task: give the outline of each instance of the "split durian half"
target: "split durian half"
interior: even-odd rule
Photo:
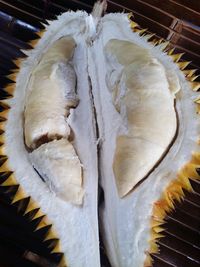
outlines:
[[[7,159],[1,166],[1,174],[6,172],[11,174],[3,185],[20,185],[12,203],[29,196],[32,198],[26,212],[39,207],[40,211],[34,217],[46,215],[47,219],[42,219],[38,229],[50,224],[54,225],[45,240],[57,237],[60,241],[51,253],[63,252],[64,257],[59,266],[80,267],[100,267],[99,234],[100,230],[109,260],[113,267],[131,267],[152,266],[150,253],[157,251],[156,240],[160,236],[158,227],[163,223],[166,213],[173,208],[173,200],[183,198],[182,188],[190,190],[188,178],[192,172],[194,180],[199,178],[195,171],[199,164],[199,129],[198,110],[194,101],[199,102],[195,91],[199,90],[199,84],[191,83],[195,78],[192,70],[180,71],[186,68],[187,62],[175,62],[180,60],[180,56],[165,52],[166,44],[161,43],[157,45],[148,41],[152,35],[141,35],[141,31],[132,32],[136,24],[130,21],[128,14],[108,14],[101,18],[96,15],[102,12],[104,2],[97,4],[96,9],[101,11],[90,14],[81,11],[63,13],[57,20],[50,22],[34,49],[26,52],[27,58],[21,62],[15,85],[5,88],[13,97],[2,102],[1,123],[1,154]],[[98,188],[102,188],[104,200],[99,207],[98,200]],[[160,199],[165,203],[158,207]],[[190,81],[186,81],[185,74]]]

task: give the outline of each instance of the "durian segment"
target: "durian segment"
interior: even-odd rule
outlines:
[[[28,147],[33,149],[39,146],[41,143],[58,138],[64,137],[68,137],[70,133],[70,129],[65,120],[65,116],[68,115],[68,111],[71,105],[76,105],[76,103],[70,103],[76,100],[75,89],[76,79],[75,72],[69,61],[73,54],[76,45],[74,39],[71,37],[65,37],[56,41],[43,56],[36,68],[33,71],[29,83],[29,93],[27,97],[24,114],[25,126],[25,142]]]
[[[119,194],[121,198],[131,191],[135,185],[145,177],[160,160],[170,145],[175,135],[177,127],[177,122],[176,113],[174,107],[174,99],[175,95],[180,89],[178,78],[173,72],[166,72],[164,67],[157,59],[153,57],[148,49],[142,48],[131,42],[113,39],[108,42],[105,49],[107,54],[111,54],[117,62],[123,66],[122,75],[124,86],[117,81],[115,88],[117,87],[119,93],[118,102],[120,113],[124,115],[127,122],[127,134],[118,136],[116,142],[116,150],[113,165],[113,169]]]
[[[56,140],[42,145],[31,153],[30,156],[31,161],[34,167],[39,173],[48,185],[52,192],[62,199],[78,205],[82,204],[84,192],[82,186],[82,175],[81,164],[79,159],[72,145],[68,140],[64,139]]]
[[[6,154],[9,159],[9,164],[14,172],[18,184],[20,184],[27,194],[37,201],[38,206],[31,202],[27,209],[27,213],[32,213],[34,208],[37,213],[39,206],[52,224],[57,234],[56,236],[60,241],[61,248],[57,247],[51,252],[59,252],[60,248],[64,253],[64,259],[60,266],[83,267],[87,266],[96,267],[100,266],[98,227],[98,215],[97,211],[98,201],[97,191],[98,192],[97,150],[92,99],[91,98],[91,90],[88,77],[87,54],[89,45],[84,41],[88,38],[88,29],[91,28],[91,21],[85,12],[67,12],[61,16],[48,27],[42,38],[34,49],[25,53],[29,57],[21,62],[20,71],[17,77],[14,97],[8,101],[10,108],[5,134],[1,140],[3,143],[5,138]],[[82,172],[83,171],[85,196],[82,205],[74,205],[68,201],[64,201],[51,192],[47,184],[43,182],[41,178],[34,169],[31,163],[30,156],[30,150],[25,146],[24,137],[24,113],[28,100],[33,88],[31,82],[38,67],[38,76],[40,73],[39,67],[43,60],[47,62],[45,70],[53,81],[48,85],[52,85],[55,81],[59,88],[58,92],[62,95],[62,103],[59,102],[59,107],[64,101],[64,109],[65,113],[63,117],[66,128],[67,122],[73,132],[73,146],[83,165]],[[52,52],[52,60],[44,54],[51,50],[52,44],[63,39],[72,39],[68,36],[74,36],[70,46],[74,47],[73,56],[67,61],[68,55]],[[43,99],[51,105],[46,111],[47,116],[54,108],[55,99],[48,101],[52,96],[48,91]],[[45,227],[46,223],[42,216],[36,219],[42,222],[37,229]],[[64,81],[71,73],[74,78],[74,69],[76,74],[77,84],[75,79]],[[71,110],[69,115],[69,109],[77,105],[78,99],[76,96],[76,92],[81,100],[76,109]],[[51,142],[51,140],[43,140],[47,147]],[[40,101],[42,95],[38,94],[38,99],[36,96],[36,101]],[[63,45],[64,50],[70,47],[67,41],[68,45]],[[34,119],[34,112],[30,111],[30,115]],[[67,135],[62,138],[67,142]],[[65,98],[72,95],[74,99]],[[74,84],[77,90],[74,95]],[[42,90],[42,85],[38,81],[38,84]],[[68,85],[73,88],[66,90]],[[31,149],[38,150],[34,145]],[[58,127],[55,127],[55,131],[58,131]],[[50,235],[47,239],[51,239]]]
[[[91,52],[89,64],[94,64],[97,69],[96,73],[93,72],[93,82],[96,86],[93,91],[94,95],[95,105],[100,133],[100,177],[100,183],[103,189],[105,202],[100,207],[100,227],[107,254],[112,266],[121,267],[143,266],[147,253],[148,258],[146,262],[146,266],[152,262],[152,258],[148,253],[149,243],[152,244],[152,251],[157,249],[154,240],[162,236],[162,233],[164,220],[153,221],[151,210],[153,205],[160,197],[162,193],[167,186],[176,176],[177,172],[188,160],[191,154],[191,151],[196,149],[196,141],[199,134],[199,125],[195,111],[195,106],[193,102],[194,96],[189,84],[185,79],[179,68],[166,53],[162,53],[162,44],[156,46],[150,42],[149,44],[137,33],[132,33],[127,20],[122,14],[107,14],[102,20],[102,28],[101,37],[95,42]],[[176,95],[176,111],[178,115],[179,125],[176,138],[170,148],[154,170],[149,176],[125,197],[120,199],[116,185],[116,181],[112,169],[116,146],[116,141],[118,136],[127,135],[128,131],[125,108],[120,109],[120,102],[123,102],[126,90],[126,86],[121,82],[125,75],[123,75],[123,66],[112,56],[105,55],[105,51],[101,50],[111,39],[115,39],[132,42],[144,49],[148,49],[151,55],[164,66],[164,70],[166,74],[165,79],[169,85],[168,91],[171,96],[171,103],[173,103],[174,94],[178,91],[172,77],[172,84],[168,73],[173,73],[178,76],[177,80],[182,89]],[[173,202],[170,201],[171,197],[169,194],[168,201],[162,203],[158,203],[162,208],[158,209],[158,213],[162,213],[164,219],[166,210],[173,208]],[[153,240],[151,235],[152,229],[151,223],[155,229],[153,232]],[[144,76],[141,71],[141,80],[144,80]],[[178,184],[175,189],[179,192]],[[126,49],[123,49],[123,53],[126,54]],[[141,149],[140,154],[145,155]],[[154,104],[157,102],[155,97]],[[121,92],[118,88],[122,88]]]

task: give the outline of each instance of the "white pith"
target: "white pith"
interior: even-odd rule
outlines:
[[[69,267],[99,267],[99,242],[98,237],[97,198],[98,176],[97,165],[100,164],[100,182],[104,190],[106,205],[100,208],[101,229],[109,258],[113,267],[142,267],[146,256],[145,252],[148,248],[148,242],[150,235],[150,218],[153,204],[160,196],[164,189],[171,180],[175,178],[177,171],[190,159],[192,151],[198,151],[197,141],[199,128],[199,124],[193,101],[195,97],[183,75],[169,57],[163,54],[159,47],[154,47],[130,29],[129,22],[126,14],[110,14],[102,18],[99,35],[91,47],[85,42],[93,26],[91,17],[83,12],[69,12],[60,16],[58,20],[47,27],[47,31],[34,50],[28,52],[29,58],[23,62],[17,80],[17,85],[13,99],[8,101],[11,108],[6,126],[6,150],[11,168],[15,173],[16,178],[25,191],[33,197],[52,223],[61,241],[61,245]],[[118,126],[122,124],[122,120],[112,103],[112,97],[107,87],[106,80],[106,63],[103,48],[109,39],[115,38],[132,41],[145,48],[151,49],[152,54],[164,65],[167,70],[174,70],[180,79],[181,90],[176,97],[176,106],[179,117],[179,131],[175,142],[166,156],[156,169],[152,172],[146,180],[131,193],[121,200],[118,195],[112,168]],[[28,159],[28,154],[24,146],[23,131],[23,112],[27,86],[31,72],[36,65],[47,48],[56,40],[65,35],[72,35],[77,43],[73,61],[78,78],[77,93],[81,100],[77,108],[73,110],[68,120],[75,134],[74,145],[84,169],[84,188],[85,194],[83,206],[78,207],[65,202],[54,196],[33,169]],[[97,157],[97,143],[95,129],[95,124],[88,76],[90,76],[94,98],[94,102],[97,114],[97,121],[100,134],[100,153],[99,164]]]

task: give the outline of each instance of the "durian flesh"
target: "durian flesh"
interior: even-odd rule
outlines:
[[[153,203],[158,199],[169,182],[174,179],[177,172],[190,157],[193,150],[198,151],[196,141],[199,127],[193,102],[193,95],[183,75],[169,57],[160,50],[132,31],[126,14],[110,14],[103,17],[96,26],[92,16],[84,12],[67,12],[59,17],[57,21],[50,23],[44,35],[34,50],[28,53],[28,57],[21,65],[13,98],[9,102],[10,108],[5,134],[6,140],[5,147],[9,160],[10,169],[14,172],[17,180],[26,192],[36,201],[52,223],[61,242],[61,247],[68,267],[100,267],[99,250],[99,226],[111,265],[115,267],[142,267],[146,257],[145,253],[149,248],[151,212]],[[104,202],[98,209],[98,182],[104,190]],[[71,162],[67,156],[76,160]],[[72,175],[72,179],[67,176]]]

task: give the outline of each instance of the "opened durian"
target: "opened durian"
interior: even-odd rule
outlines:
[[[79,267],[100,267],[99,238],[99,229],[112,267],[131,267],[152,266],[151,254],[158,251],[156,239],[161,237],[161,226],[167,213],[174,208],[174,200],[180,201],[184,196],[183,189],[192,190],[190,183],[188,178],[200,179],[196,170],[199,166],[200,158],[198,142],[199,123],[198,118],[199,109],[193,101],[199,101],[194,91],[199,89],[199,84],[190,82],[194,81],[193,71],[185,70],[187,63],[183,62],[173,63],[181,58],[177,55],[173,55],[171,51],[165,52],[166,44],[156,44],[148,42],[150,35],[140,35],[140,31],[131,31],[134,25],[127,14],[110,14],[100,17],[105,5],[105,1],[96,5],[92,14],[80,11],[63,13],[57,20],[50,22],[34,49],[26,52],[27,58],[21,62],[15,85],[7,87],[6,91],[14,96],[1,102],[2,109],[1,118],[6,118],[1,123],[1,156],[7,156],[1,167],[1,175],[6,172],[11,174],[2,185],[20,185],[12,203],[31,196],[27,211],[40,208],[35,218],[46,215],[41,221],[37,229],[53,224],[52,228],[45,240],[58,237],[60,241],[51,253],[63,252],[64,256],[60,266]],[[104,194],[104,201],[99,205],[98,193],[100,188]],[[186,81],[185,74],[190,81]]]

